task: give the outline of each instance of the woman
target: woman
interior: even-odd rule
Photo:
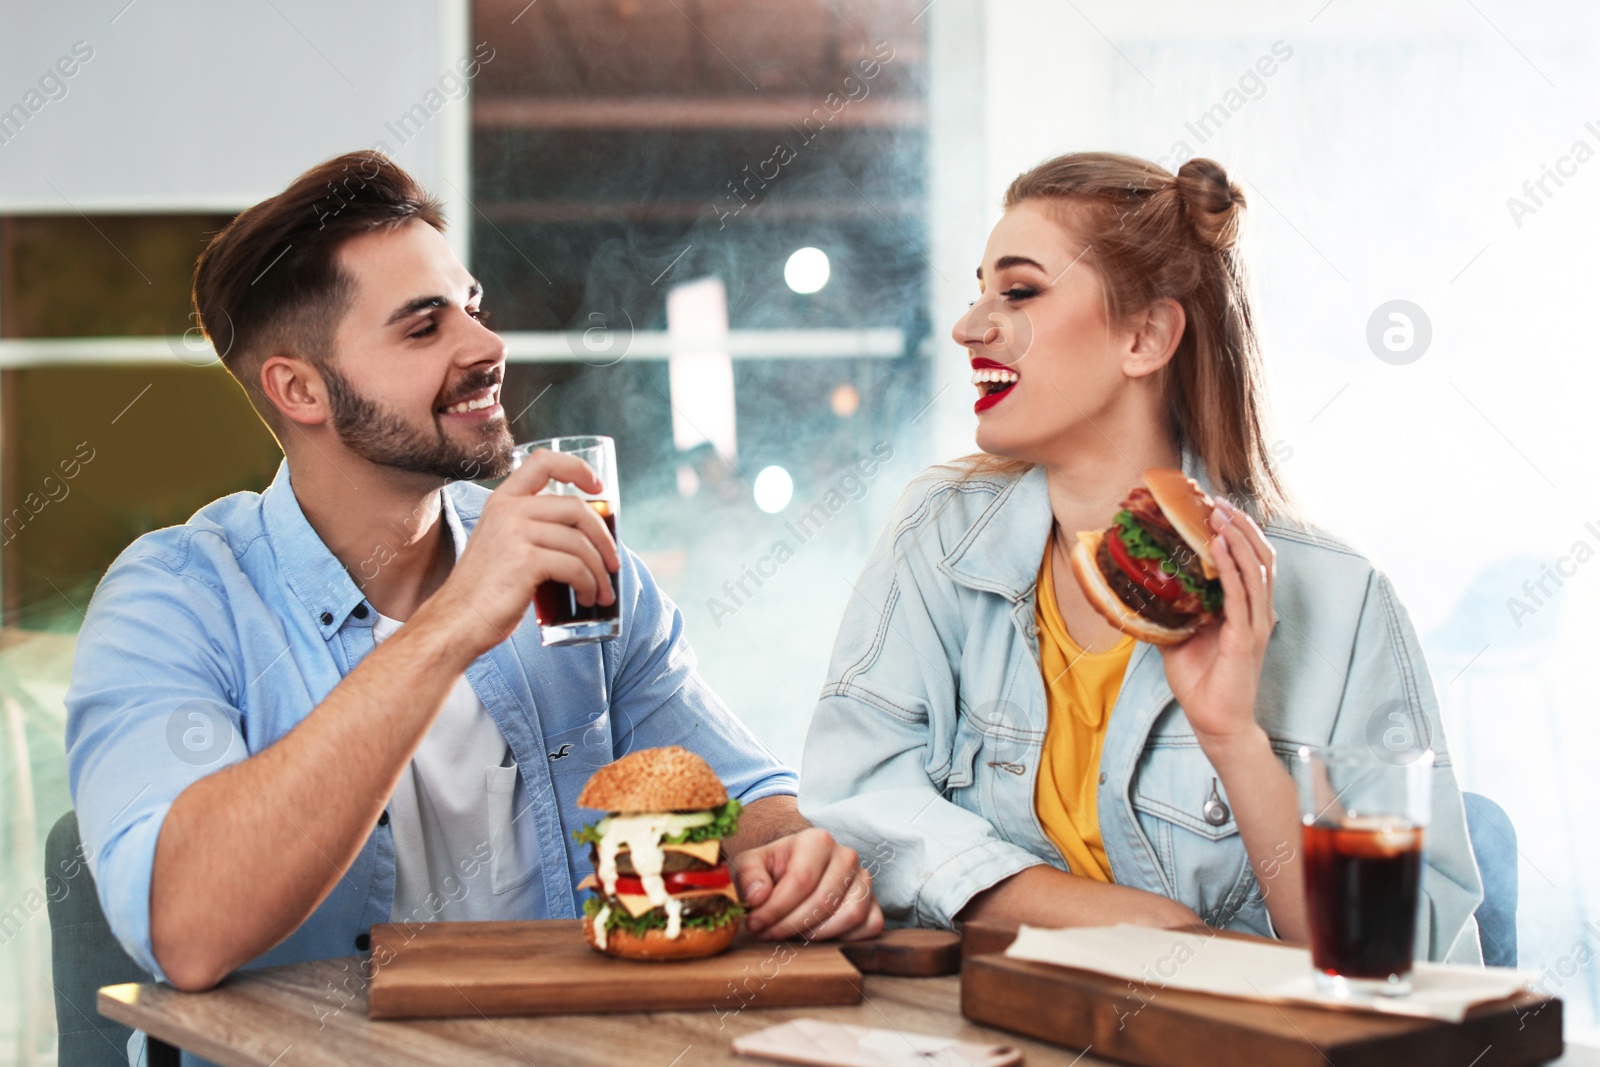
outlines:
[[[1433,959],[1481,961],[1473,913],[1482,893],[1432,691],[1415,635],[1386,578],[1347,546],[1294,520],[1265,439],[1260,361],[1237,242],[1245,199],[1214,161],[1190,160],[1174,175],[1146,161],[1091,152],[1053,159],[1014,181],[977,273],[981,298],[952,331],[975,365],[980,456],[925,472],[909,488],[868,564],[843,623],[804,757],[802,811],[867,857],[882,906],[895,923],[948,927],[979,916],[1047,925],[1205,923],[1306,942],[1296,790],[1286,765],[1299,746],[1376,739],[1399,723],[1438,754],[1418,953]],[[1161,650],[1114,630],[1085,599],[1065,560],[1075,531],[1103,529],[1147,467],[1180,467],[1218,499],[1210,526],[1224,594],[1223,621]]]

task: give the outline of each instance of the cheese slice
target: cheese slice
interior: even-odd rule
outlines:
[[[618,893],[615,898],[632,917],[636,918],[650,911],[655,907],[645,895]],[[734,903],[740,902],[736,890],[731,884],[722,888],[693,890],[687,892],[671,894],[674,900],[681,901],[702,897],[717,896],[725,896]]]
[[[691,856],[709,865],[714,866],[718,865],[721,842],[718,838],[696,842],[688,842],[681,844],[664,843],[661,847],[663,852],[677,852]]]

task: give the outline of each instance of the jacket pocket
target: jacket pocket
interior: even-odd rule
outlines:
[[[949,767],[940,785],[947,791],[968,788],[976,782],[975,765],[984,740],[984,733],[980,726],[972,722],[964,715],[958,719]]]
[[[488,839],[491,847],[490,876],[492,891],[497,895],[509,892],[525,884],[534,874],[533,864],[525,861],[518,838],[516,818],[521,809],[516,805],[526,797],[518,795],[519,767],[514,764],[508,766],[494,766],[486,769]]]
[[[1132,784],[1130,797],[1140,829],[1150,845],[1172,895],[1209,922],[1216,918],[1226,925],[1231,914],[1237,914],[1254,881],[1234,815],[1219,778],[1195,740],[1178,737],[1151,740],[1142,755]]]

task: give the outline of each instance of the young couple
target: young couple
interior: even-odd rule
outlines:
[[[1386,580],[1350,549],[1292,520],[1262,435],[1259,363],[1235,240],[1243,199],[1216,164],[1191,160],[1175,176],[1142,161],[1099,153],[1061,157],[1017,179],[977,271],[981,298],[955,328],[955,341],[1019,379],[980,414],[978,457],[919,476],[875,551],[843,627],[799,778],[762,747],[698,676],[678,612],[639,562],[574,498],[538,495],[550,478],[598,488],[574,458],[538,452],[491,492],[461,479],[507,475],[512,438],[499,401],[506,346],[485,324],[482,289],[448,247],[437,203],[380,153],[335,158],[236,219],[209,246],[195,270],[195,304],[207,334],[282,446],[286,458],[270,488],[217,500],[184,525],[142,536],[108,569],[82,627],[67,705],[69,774],[87,857],[112,929],[137,963],[182,989],[205,989],[237,969],[364,951],[373,922],[577,916],[588,858],[575,797],[595,768],[638,748],[679,744],[704,756],[746,809],[728,849],[758,937],[866,938],[891,922],[943,926],[983,914],[1043,924],[1208,922],[1303,941],[1296,798],[1283,758],[1300,745],[1363,737],[1371,714],[1398,699],[1438,753],[1421,950],[1434,959],[1477,960],[1477,876],[1428,678],[1412,631]],[[1162,651],[1120,635],[1090,608],[1063,560],[1072,531],[1102,529],[1145,467],[1183,467],[1222,501],[1211,521],[1226,605],[1223,623]],[[597,645],[545,650],[529,605],[540,581],[570,582],[585,602],[609,602],[620,570],[622,637]]]

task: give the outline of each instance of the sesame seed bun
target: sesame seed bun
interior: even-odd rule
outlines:
[[[1115,627],[1139,640],[1156,645],[1166,646],[1181,643],[1196,631],[1198,624],[1192,623],[1181,628],[1163,626],[1143,617],[1127,607],[1108,583],[1095,561],[1104,531],[1080,531],[1069,556],[1072,571],[1091,605]]]
[[[1215,508],[1214,502],[1195,481],[1178,470],[1153,467],[1144,471],[1142,477],[1160,509],[1186,543],[1197,553],[1206,580],[1215,579],[1219,574],[1209,546],[1212,535],[1207,522]]]
[[[642,937],[620,929],[608,931],[605,948],[600,948],[596,941],[593,916],[583,919],[584,936],[590,946],[607,955],[640,960],[669,960],[708,957],[726,951],[737,935],[741,921],[731,921],[711,930],[698,927],[683,927],[676,939],[667,939],[664,929],[649,929]]]
[[[728,801],[727,790],[704,758],[679,746],[638,750],[600,768],[590,778],[576,800],[580,807],[617,813],[693,811],[719,807]]]

